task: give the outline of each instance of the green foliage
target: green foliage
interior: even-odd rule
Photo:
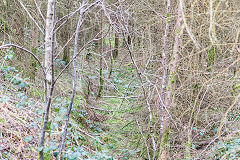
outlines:
[[[176,83],[177,77],[174,75],[170,75],[169,77],[169,81],[173,84]]]
[[[4,60],[7,61],[13,60],[11,59],[15,56],[14,49],[6,49],[6,52],[4,53],[6,53],[4,57]]]
[[[85,150],[81,147],[74,147],[73,150],[68,150],[68,152],[66,152],[66,153],[63,157],[64,159],[69,160],[79,160],[77,159],[88,154],[88,152],[84,151]]]
[[[46,127],[46,129],[49,133],[51,129],[51,121],[48,121]]]
[[[170,19],[170,13],[167,13],[167,19],[166,20],[167,24],[169,24],[171,20]]]
[[[229,113],[227,117],[227,120],[230,121],[234,121],[239,122],[240,120],[240,111],[238,110],[233,110],[230,112]]]
[[[68,64],[70,61],[70,53],[65,47],[64,52],[62,62],[64,65]]]
[[[130,159],[137,153],[133,150],[123,149],[123,154],[124,152],[123,157],[123,159],[126,160]]]
[[[68,63],[66,63],[67,61],[66,60],[62,60],[57,58],[56,61],[56,65],[59,67],[64,66]]]
[[[7,30],[8,24],[8,23],[4,18],[0,17],[0,25],[2,25],[0,29],[0,31],[6,32],[5,31]],[[6,6],[6,2],[5,4],[6,0],[3,1],[5,6]]]
[[[235,139],[224,142],[223,141],[219,141],[216,146],[212,147],[213,154],[212,152],[211,157],[211,158],[218,159],[220,159],[224,157],[224,159],[232,160],[239,159],[240,157],[240,140],[239,138],[235,138]]]
[[[10,101],[10,97],[8,96],[2,96],[0,99],[0,100],[1,103],[5,103]]]
[[[105,44],[113,46],[115,45],[115,42],[113,38],[104,38]]]
[[[92,154],[86,151],[81,147],[73,147],[72,150],[67,150],[65,155],[62,157],[66,160],[78,160],[80,158],[84,158],[84,160],[113,160],[113,157],[108,155],[107,151],[96,152],[96,154],[94,155],[90,155]],[[87,157],[92,157],[89,159],[85,157]]]
[[[5,122],[6,124],[6,120],[0,117],[0,123],[4,124]]]
[[[10,65],[6,63],[7,64],[2,64],[0,70],[1,68],[1,72],[3,72],[3,79],[12,83],[13,84],[13,88],[17,89],[19,91],[23,91],[26,87],[30,86],[26,83],[27,79],[26,77],[26,79],[22,79],[20,73],[19,75],[19,71],[14,67],[13,67]],[[6,52],[6,54],[4,58],[5,61],[11,61],[15,55],[14,51],[12,50],[14,49],[8,49]]]
[[[170,132],[170,130],[168,127],[163,135],[163,141],[162,142],[164,146],[167,145],[170,138],[169,136]]]
[[[51,158],[51,152],[47,149],[49,148],[44,148],[43,150],[44,156],[44,160],[50,160]]]
[[[31,136],[26,136],[24,140],[28,143],[33,140],[33,137]]]
[[[215,46],[212,46],[210,50],[209,49],[207,57],[206,62],[207,60],[207,65],[208,67],[214,65],[216,58],[216,53]]]
[[[1,156],[4,158],[7,158],[6,159],[7,160],[10,158],[11,154],[10,152],[4,151]],[[6,160],[4,159],[2,159],[4,160]]]
[[[28,90],[28,94],[33,97],[40,99],[45,99],[43,98],[45,94],[44,90],[41,89],[36,87],[30,87]]]
[[[186,160],[190,160],[191,158],[191,150],[190,152],[192,144],[191,142],[191,138],[189,136],[191,135],[188,135],[188,139],[186,143],[185,152],[184,156]]]
[[[100,80],[99,89],[98,93],[98,97],[101,97],[102,95],[103,90],[104,88],[104,84],[103,73],[103,69],[101,68],[99,72]]]
[[[133,94],[137,89],[139,86],[139,79],[135,79],[133,82],[133,78],[132,74],[134,74],[135,70],[133,66],[124,66],[123,68],[112,72],[112,80],[111,80],[114,84],[117,87],[119,96],[124,95],[129,96]]]

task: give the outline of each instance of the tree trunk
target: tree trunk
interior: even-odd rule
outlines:
[[[119,34],[117,30],[115,30],[115,47],[113,53],[113,58],[115,61],[118,56],[119,52]],[[116,28],[117,28],[117,27],[116,26]]]
[[[33,26],[32,31],[32,52],[36,55],[37,55],[38,39],[38,30],[37,26],[33,23],[32,24],[32,28]],[[33,81],[35,81],[35,79],[37,71],[37,62],[34,58],[34,57],[31,56],[30,61],[30,79]],[[38,15],[35,16],[38,17]]]
[[[52,69],[53,63],[52,65],[53,59],[53,55],[52,55],[54,51],[54,34],[53,32],[54,28],[55,10],[55,6],[56,0],[48,0],[48,5],[46,21],[45,39],[45,67],[46,71],[47,89],[47,96],[49,96],[50,90],[50,85],[52,81],[53,77]]]
[[[64,45],[63,46],[67,43],[71,36],[71,22],[69,19],[68,21],[64,26],[61,31],[62,31],[61,35],[63,42]],[[63,55],[63,59],[62,60],[66,63],[64,64],[68,64],[70,61],[70,49],[69,45],[70,47],[69,43],[64,49]],[[71,11],[72,5],[72,1],[70,0],[68,0],[67,13],[68,15]]]
[[[73,62],[73,76],[74,74],[73,83],[72,81],[73,85],[72,94],[70,103],[68,107],[67,117],[66,122],[63,133],[62,138],[61,144],[59,150],[58,156],[58,160],[61,160],[61,154],[65,141],[66,136],[67,134],[67,130],[69,123],[70,115],[72,108],[75,95],[77,83],[77,79],[76,64],[76,58],[78,51],[78,42],[79,32],[82,22],[82,16],[85,8],[83,7],[80,11],[80,13],[77,25],[75,37],[74,47],[74,51],[72,59],[73,59],[72,64]],[[83,1],[82,5],[85,5],[85,1]]]
[[[44,156],[45,157],[50,155],[44,155],[43,151],[44,149],[44,143],[46,131],[49,131],[49,135],[50,134],[50,130],[51,122],[50,123],[48,122],[49,116],[50,106],[52,98],[54,81],[54,70],[53,66],[54,50],[54,32],[55,14],[56,0],[48,0],[48,4],[46,21],[45,38],[45,73],[46,71],[45,80],[45,104],[44,119],[41,133],[41,137],[39,145],[40,150],[39,152],[39,156],[40,160],[44,160]]]
[[[169,138],[170,126],[169,128],[170,122],[169,124],[170,120],[169,117],[171,116],[169,115],[173,102],[173,98],[174,100],[173,94],[175,86],[176,78],[177,67],[179,58],[178,54],[179,52],[179,48],[181,41],[180,37],[182,32],[181,33],[182,29],[181,25],[182,21],[181,8],[182,8],[179,3],[178,11],[178,15],[175,29],[176,36],[175,34],[175,40],[173,48],[173,58],[171,63],[170,66],[168,82],[168,86],[169,86],[167,90],[166,95],[164,102],[165,106],[165,110],[163,113],[164,120],[163,127],[163,134],[162,141],[165,146],[162,151],[161,156],[161,160],[166,160],[169,158],[168,147],[167,148]]]
[[[167,44],[169,31],[170,15],[170,0],[167,0],[167,11],[166,15],[167,15],[166,19],[166,23],[164,36],[163,41],[162,60],[163,73],[162,77],[162,81],[160,94],[159,107],[159,114],[160,128],[160,132],[159,139],[161,143],[160,146],[160,159],[168,159],[168,153],[167,155],[168,150],[168,146],[169,132],[167,129],[168,128],[168,124],[166,121],[166,112],[165,103],[166,105],[165,98],[167,85],[169,76],[168,75],[168,66],[167,61],[168,63],[167,56],[168,51],[167,48]]]
[[[103,51],[104,51],[103,49],[104,45],[103,30],[103,9],[101,12],[101,23],[100,21],[101,25],[100,23],[101,27],[101,32],[100,30],[101,34],[100,46],[99,51],[100,49],[100,55],[99,68],[99,87],[98,94],[97,98],[100,98],[102,95],[103,90],[104,86],[103,71]]]
[[[15,34],[14,38],[13,36],[13,41],[16,45],[17,44],[22,47],[24,46],[24,21],[25,23],[24,19],[24,15],[22,14],[22,10],[21,10],[22,8],[20,7],[18,2],[16,1],[14,1],[16,6],[16,9],[14,15],[14,20],[13,27]],[[24,55],[22,50],[17,50],[16,52],[16,56],[17,60],[21,62],[24,58],[25,61]]]

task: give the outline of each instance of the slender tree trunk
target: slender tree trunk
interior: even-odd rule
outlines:
[[[100,98],[102,95],[103,90],[104,86],[103,71],[103,53],[104,45],[103,30],[103,9],[101,12],[101,23],[100,21],[101,25],[100,23],[101,27],[101,37],[102,37],[100,41],[100,46],[99,51],[100,49],[100,54],[99,69],[99,87],[98,94],[97,98]]]
[[[14,32],[16,32],[14,37],[13,38],[13,42],[18,45],[23,47],[24,45],[24,14],[23,16],[21,8],[18,2],[16,1],[14,1],[15,5],[16,5],[16,9],[14,13],[14,25],[13,23]],[[25,61],[24,55],[22,50],[18,50],[16,51],[16,55],[17,59],[21,62],[24,58]]]
[[[71,36],[71,22],[69,19],[68,21],[64,26],[62,29],[61,38],[62,36],[63,44],[65,45],[67,43]],[[64,49],[63,55],[63,59],[62,60],[66,63],[64,64],[68,64],[70,61],[70,48],[68,44]],[[68,14],[71,12],[72,4],[72,0],[68,0],[68,4],[67,8]]]
[[[45,65],[46,75],[45,80],[46,78],[45,91],[45,105],[44,118],[41,135],[39,146],[40,150],[39,152],[39,156],[40,160],[43,160],[44,158],[44,153],[43,153],[45,137],[46,132],[48,129],[50,134],[50,129],[51,123],[48,122],[49,118],[49,114],[52,97],[53,92],[54,78],[53,58],[54,56],[54,34],[55,16],[56,0],[48,0],[48,4],[46,21],[45,38]]]
[[[164,133],[163,136],[162,140],[164,143],[168,143],[169,138],[170,126],[169,128],[170,122],[170,115],[169,115],[173,102],[173,98],[174,100],[173,94],[175,86],[174,87],[177,78],[176,77],[177,67],[179,58],[178,54],[179,52],[179,48],[181,41],[180,37],[182,32],[181,33],[182,29],[181,25],[182,21],[181,8],[179,3],[178,11],[178,15],[175,28],[175,40],[174,44],[173,51],[172,61],[170,65],[169,75],[168,84],[168,88],[166,93],[165,102],[165,111],[163,112],[164,114],[163,133]],[[168,159],[169,157],[168,148],[166,147],[162,149],[161,160]]]
[[[167,56],[168,58],[167,53],[168,53],[167,46],[170,22],[170,0],[167,0],[167,6],[166,23],[164,36],[163,41],[162,60],[163,73],[162,77],[162,81],[160,94],[159,109],[160,130],[159,140],[161,141],[160,148],[161,160],[167,160],[168,158],[168,148],[167,148],[169,136],[169,130],[167,130],[167,127],[164,122],[166,117],[165,115],[166,110],[165,101],[166,90],[169,76],[168,78]]]
[[[117,30],[115,30],[115,45],[113,53],[113,58],[115,61],[118,56],[119,52],[119,34]],[[129,35],[128,36],[129,38]]]
[[[166,23],[164,36],[163,41],[162,59],[162,63],[163,71],[162,80],[160,96],[159,108],[160,110],[160,120],[161,124],[160,129],[160,139],[162,138],[163,132],[163,125],[164,119],[163,114],[165,102],[165,94],[167,86],[168,79],[168,75],[167,58],[167,42],[169,31],[169,24],[170,4],[170,0],[167,0],[167,12]]]
[[[37,26],[33,23],[32,26],[33,27],[32,30],[32,52],[36,55],[37,55],[38,39],[38,30]],[[37,71],[37,62],[34,58],[34,57],[31,56],[30,61],[30,68],[31,66],[30,71],[30,77],[32,81],[35,81],[35,79]],[[38,17],[38,15],[35,16]]]
[[[53,75],[52,70],[51,68],[53,64],[52,65],[53,58],[52,60],[52,55],[54,51],[54,32],[53,34],[55,19],[55,6],[56,0],[48,0],[48,5],[46,21],[45,41],[45,63],[46,75],[46,79],[48,83],[47,88],[47,96],[49,96],[50,90],[50,85],[54,77],[51,75]]]
[[[78,52],[78,40],[80,27],[82,23],[82,17],[84,9],[83,7],[81,11],[80,9],[80,13],[76,30],[75,39],[74,47],[73,62],[72,60],[73,66],[73,72],[74,78],[72,83],[73,83],[72,95],[70,103],[68,107],[67,117],[66,122],[63,133],[62,138],[61,144],[59,150],[58,156],[58,160],[62,159],[61,158],[61,154],[64,144],[67,132],[67,130],[69,122],[70,115],[72,108],[75,95],[77,82],[76,76],[77,78],[76,65],[76,56]],[[84,0],[82,5],[85,5],[85,1]]]
[[[111,30],[109,38],[109,40],[110,44],[109,42],[110,48],[109,47],[110,55],[110,61],[109,74],[108,79],[110,79],[112,74],[113,68],[114,59],[113,58],[112,44],[112,36],[111,38],[112,34],[112,30]]]

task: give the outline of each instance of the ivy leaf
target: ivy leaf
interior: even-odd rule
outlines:
[[[57,122],[62,120],[62,118],[60,117],[56,117],[55,120]]]
[[[21,82],[19,85],[20,88],[23,89],[28,85],[24,82]]]
[[[43,147],[38,147],[37,150],[39,152],[43,150]]]
[[[9,54],[5,56],[4,59],[7,60],[11,60],[13,57],[13,55],[11,54]]]
[[[31,136],[26,136],[25,139],[25,141],[29,143],[31,140],[32,142],[33,137]]]
[[[196,149],[196,145],[192,144],[192,149],[196,150],[194,149]]]

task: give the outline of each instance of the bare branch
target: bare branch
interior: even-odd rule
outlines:
[[[41,11],[39,6],[38,5],[36,0],[34,0],[35,5],[40,15],[44,22],[46,21],[46,20]]]
[[[34,57],[34,58],[38,63],[45,75],[45,71],[43,66],[37,56],[32,52],[27,49],[15,44],[6,44],[1,46],[0,45],[0,49],[4,49],[10,47],[10,46],[19,48],[20,49],[28,53]]]
[[[42,29],[38,24],[34,18],[32,17],[30,13],[21,1],[22,0],[18,0],[18,1],[23,8],[26,12],[30,18],[38,28],[43,35],[44,35],[44,31]]]

